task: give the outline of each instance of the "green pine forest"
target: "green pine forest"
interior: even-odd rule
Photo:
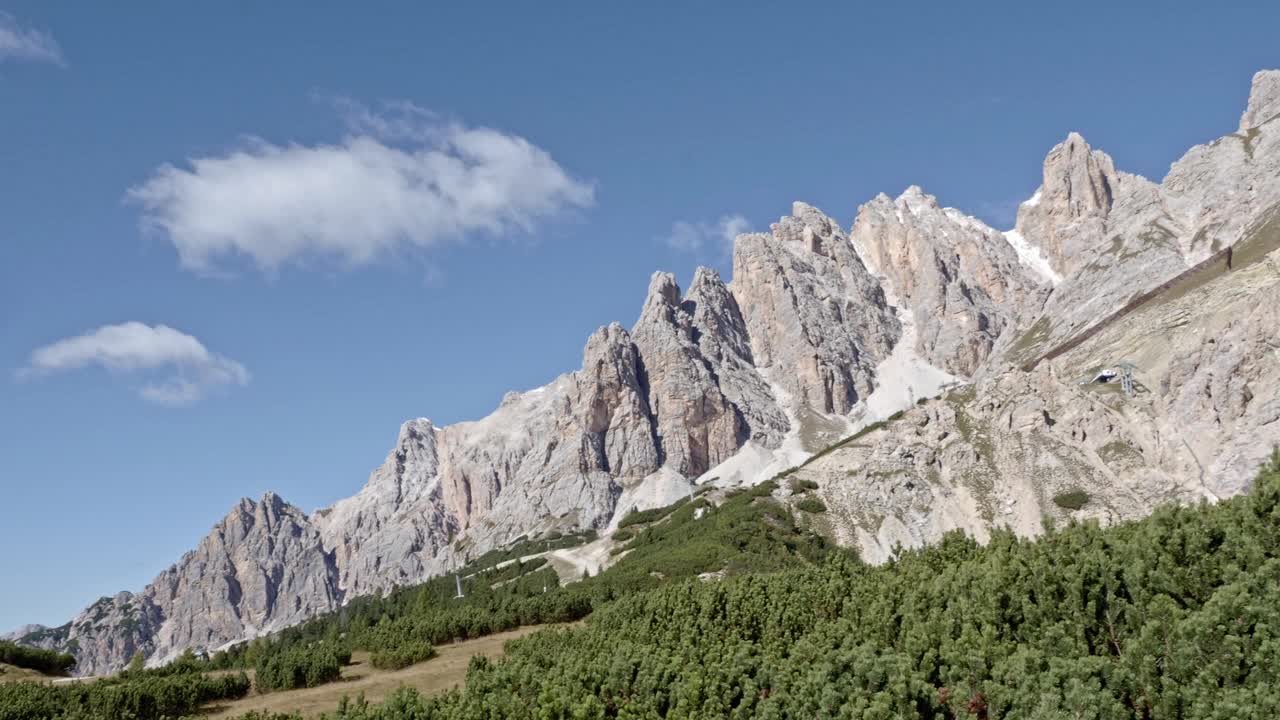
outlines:
[[[503,661],[472,660],[465,687],[431,699],[403,689],[379,706],[351,698],[332,716],[341,720],[452,718],[1131,718],[1280,718],[1280,455],[1277,451],[1246,495],[1213,505],[1162,508],[1145,520],[1104,528],[1090,521],[1052,529],[1034,541],[997,531],[985,547],[957,532],[928,548],[902,552],[888,564],[871,567],[807,530],[811,517],[771,498],[772,484],[730,495],[716,506],[704,495],[631,522],[625,556],[601,574],[559,588],[550,569],[517,564],[485,571],[473,568],[465,601],[452,600],[452,577],[353,603],[339,612],[211,658],[207,667],[260,667],[272,658],[363,649],[408,657],[429,656],[432,645],[521,625],[587,618],[582,625],[536,633],[511,643]],[[41,717],[91,717],[67,702],[44,716],[9,712],[14,685],[0,686],[0,720]]]

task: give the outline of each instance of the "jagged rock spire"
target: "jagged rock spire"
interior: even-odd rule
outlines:
[[[874,389],[875,366],[887,355],[902,331],[893,308],[888,306],[879,283],[862,262],[840,225],[812,205],[796,202],[792,214],[775,223],[770,234],[756,233],[739,236],[735,245],[733,290],[744,317],[756,366],[764,368],[795,405],[825,413],[847,413]]]
[[[1243,132],[1260,126],[1268,121],[1280,116],[1280,70],[1261,70],[1253,76],[1248,104],[1241,118],[1239,131]]]
[[[1050,150],[1043,163],[1043,183],[1032,198],[1020,206],[1017,217],[1016,230],[1031,243],[1042,250],[1057,273],[1065,276],[1080,266],[1087,252],[1102,239],[1105,220],[1113,205],[1122,179],[1115,169],[1112,159],[1104,152],[1092,149],[1080,134],[1072,131],[1066,139]]]
[[[665,466],[685,476],[697,476],[731,456],[745,440],[747,430],[741,414],[724,395],[699,345],[692,315],[682,303],[680,290],[672,274],[660,272],[653,275],[642,315],[631,332],[647,377],[649,407],[655,419],[655,428]]]
[[[956,210],[941,207],[934,196],[926,194],[917,186],[911,186],[895,200],[882,193],[860,208],[849,236],[869,265],[877,269],[900,308],[911,313],[917,331],[913,350],[934,366],[958,376],[970,376],[988,357],[999,335],[1026,308],[1041,296],[1038,280],[1019,262],[1016,252],[1000,232]]]

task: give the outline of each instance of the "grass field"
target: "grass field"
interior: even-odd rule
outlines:
[[[17,682],[27,680],[48,680],[52,679],[37,671],[18,667],[0,662],[0,682]]]
[[[211,719],[237,716],[252,710],[279,712],[300,712],[306,717],[317,717],[322,713],[335,711],[343,695],[355,696],[362,693],[369,701],[379,702],[393,691],[402,686],[411,686],[426,694],[437,694],[464,682],[470,658],[480,654],[494,659],[503,655],[505,642],[549,626],[524,627],[480,638],[438,646],[437,656],[425,662],[396,671],[378,670],[369,663],[369,652],[353,652],[351,665],[343,668],[341,680],[314,688],[258,694],[254,693],[240,700],[212,704],[204,709],[204,716]]]

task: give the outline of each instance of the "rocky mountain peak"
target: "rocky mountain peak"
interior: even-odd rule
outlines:
[[[49,627],[39,624],[24,624],[6,633],[0,635],[0,640],[17,640],[40,632],[49,630]]]
[[[1122,179],[1115,169],[1112,159],[1104,152],[1092,149],[1080,134],[1072,131],[1064,141],[1054,146],[1044,159],[1041,185],[1033,196],[1019,207],[1016,228],[1020,235],[1042,250],[1057,273],[1065,276],[1083,264],[1085,256],[1102,234],[1101,229],[1118,193]]]
[[[632,346],[629,333],[619,322],[613,322],[608,325],[602,326],[590,335],[584,347],[582,368],[584,372],[590,372],[607,360],[632,353]]]
[[[795,203],[792,214],[771,225],[771,232],[740,235],[735,243],[733,292],[743,315],[755,364],[767,372],[778,367],[778,374],[769,376],[793,403],[823,413],[847,414],[874,389],[875,367],[888,353],[902,331],[893,308],[888,306],[882,287],[858,256],[848,235],[825,213],[806,203]]]
[[[1244,132],[1256,128],[1280,115],[1280,70],[1261,70],[1253,76],[1247,108],[1241,118],[1239,131]]]
[[[896,200],[897,204],[914,213],[930,210],[938,210],[940,206],[935,197],[925,193],[919,185],[911,185],[902,192]]]
[[[672,307],[679,305],[681,293],[673,273],[659,271],[652,274],[645,304],[646,311],[651,305],[660,304]]]
[[[704,354],[723,360],[727,352],[749,365],[752,361],[750,343],[742,313],[734,296],[717,271],[704,267],[698,267],[681,307],[691,316],[693,326],[699,330],[699,341]]]
[[[998,336],[1040,293],[1040,279],[1026,267],[1004,234],[952,208],[942,208],[935,197],[913,185],[893,200],[882,193],[860,208],[849,235],[862,258],[882,277],[891,300],[912,324],[911,351],[938,369],[957,376],[970,376],[990,353]]]
[[[840,243],[843,239],[843,235],[837,222],[815,207],[797,200],[792,207],[792,214],[771,225],[771,231],[775,237],[785,242],[795,243],[802,246],[809,252],[829,257],[832,251],[829,246],[833,243]]]
[[[419,418],[402,424],[394,453],[398,467],[397,476],[402,477],[406,474],[421,476],[430,476],[436,472],[438,464],[438,452],[436,438],[438,429],[428,419]]]
[[[714,269],[703,266],[698,266],[695,270],[693,281],[691,282],[689,290],[690,295],[702,293],[705,288],[713,288],[715,287],[724,288],[725,284],[718,271]]]
[[[256,526],[263,526],[269,531],[283,521],[290,520],[306,521],[305,513],[287,502],[275,492],[268,491],[257,501],[247,498],[242,498],[235,509],[224,518],[215,529],[237,538],[243,538]]]
[[[398,436],[397,444],[402,445],[412,442],[420,442],[434,435],[437,428],[429,418],[416,418],[405,422],[401,425]]]
[[[644,309],[631,334],[647,381],[649,407],[656,419],[655,430],[664,465],[686,477],[700,475],[734,453],[746,439],[748,431],[742,415],[727,397],[714,369],[713,358],[704,353],[704,346],[710,346],[713,357],[722,354],[719,339],[720,329],[708,326],[696,327],[692,312],[697,311],[698,301],[682,302],[680,290],[672,274],[660,272],[653,275]],[[714,293],[711,276],[703,274],[701,291]]]

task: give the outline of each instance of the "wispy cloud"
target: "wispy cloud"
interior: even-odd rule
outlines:
[[[36,62],[46,62],[64,65],[65,61],[60,47],[50,34],[33,29],[22,27],[12,15],[0,10],[0,61],[9,59]]]
[[[594,202],[594,185],[571,176],[545,151],[521,137],[492,129],[444,121],[433,113],[408,103],[389,104],[380,113],[345,99],[338,106],[351,131],[337,143],[316,145],[276,144],[252,137],[227,154],[190,159],[184,166],[162,165],[145,182],[129,190],[127,199],[143,207],[143,225],[173,242],[183,267],[198,272],[217,272],[222,262],[246,257],[263,272],[316,258],[334,260],[348,267],[362,265],[405,248],[426,248],[479,233],[497,236],[513,232],[531,232],[539,221]]]
[[[144,375],[149,378],[137,390],[140,396],[149,401],[164,405],[176,406],[190,404],[202,398],[211,390],[225,386],[244,386],[251,378],[245,367],[236,361],[209,351],[197,338],[164,325],[150,326],[137,321],[105,326],[78,336],[63,339],[32,351],[27,366],[18,371],[19,380],[94,366],[101,367],[118,374]]]
[[[750,228],[750,222],[740,214],[724,215],[714,223],[678,221],[674,223],[670,232],[663,240],[666,244],[675,249],[692,253],[699,253],[705,250],[711,250],[730,255],[737,235],[747,232]]]

